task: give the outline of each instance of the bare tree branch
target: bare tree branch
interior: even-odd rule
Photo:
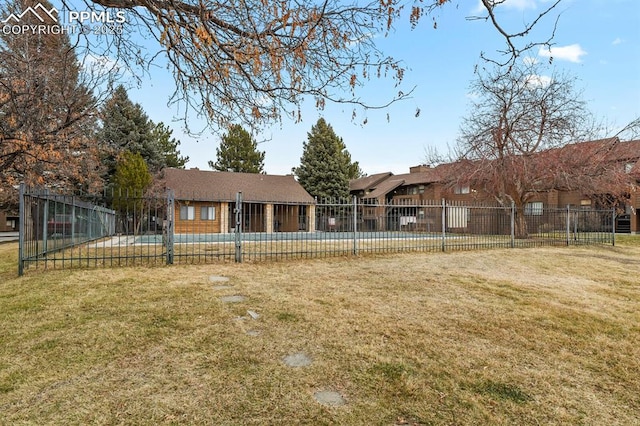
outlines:
[[[254,126],[280,120],[284,117],[301,120],[301,103],[307,98],[313,99],[320,110],[328,103],[350,104],[361,109],[384,108],[400,100],[409,98],[413,89],[400,89],[406,69],[402,62],[380,51],[376,42],[377,37],[387,35],[402,16],[407,16],[401,12],[410,7],[410,25],[415,26],[421,18],[445,7],[452,7],[449,0],[412,1],[398,0],[372,0],[349,3],[338,0],[309,1],[301,0],[233,0],[227,1],[169,0],[84,0],[88,8],[93,10],[97,6],[127,11],[127,18],[119,33],[87,38],[88,50],[98,56],[117,57],[119,62],[139,76],[139,68],[147,72],[153,59],[166,62],[174,77],[175,90],[169,102],[184,106],[185,120],[189,111],[207,118],[214,127],[225,130],[232,123]],[[551,38],[518,48],[515,39],[525,39],[533,28],[557,6],[558,0],[523,29],[509,35],[503,28],[493,12],[499,1],[484,0],[483,4],[488,14],[486,18],[506,40],[511,63],[525,50],[539,44],[549,45]],[[359,89],[373,78],[391,78],[399,90],[387,100],[374,102],[359,95]],[[60,0],[67,9],[77,5],[71,0]],[[144,47],[139,45],[139,35],[148,39]]]

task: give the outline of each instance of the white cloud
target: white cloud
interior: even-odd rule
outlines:
[[[95,69],[99,69],[100,71],[111,70],[120,70],[116,60],[110,58],[106,56],[97,56],[90,53],[84,57],[83,63],[85,70]]]
[[[530,9],[532,10],[537,8],[537,0],[503,0],[505,1],[497,6],[511,9],[520,10],[525,10]],[[486,10],[484,6],[480,0],[478,0],[476,7],[472,11],[472,13],[477,14],[481,13]]]
[[[624,41],[619,37],[614,40],[613,39],[612,45],[618,45],[622,43]]]
[[[566,60],[572,62],[577,63],[581,62],[581,57],[588,53],[578,44],[573,44],[568,46],[556,47],[551,47],[550,49],[540,48],[538,55],[545,57],[553,57],[554,60]]]
[[[532,74],[526,77],[526,79],[525,84],[529,86],[540,87],[544,87],[549,86],[552,81],[552,78],[548,76]]]

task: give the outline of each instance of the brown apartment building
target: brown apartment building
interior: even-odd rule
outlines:
[[[408,174],[395,175],[389,172],[377,174],[350,181],[350,192],[363,203],[362,218],[364,228],[368,230],[388,230],[409,229],[413,226],[423,229],[439,229],[442,223],[439,210],[428,208],[432,206],[441,206],[444,198],[447,208],[447,215],[452,218],[447,225],[454,229],[469,230],[470,224],[468,218],[467,209],[459,206],[477,203],[490,204],[495,203],[494,198],[473,185],[451,184],[454,180],[466,181],[451,173],[460,173],[464,169],[452,164],[443,164],[436,167],[422,165],[411,167]],[[629,175],[625,188],[612,188],[606,180],[596,183],[593,187],[602,189],[588,192],[550,183],[548,189],[538,191],[525,207],[525,215],[542,215],[546,209],[569,206],[573,208],[611,208],[607,195],[607,190],[625,194],[625,199],[615,201],[618,208],[616,228],[619,232],[640,233],[640,216],[637,212],[640,207],[640,155],[640,140],[624,142],[605,140],[572,144],[548,154],[567,159],[566,164],[571,164],[570,158],[586,158],[598,154],[613,168]]]

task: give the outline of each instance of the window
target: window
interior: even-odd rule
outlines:
[[[200,215],[200,219],[203,220],[215,220],[215,207],[213,206],[202,206],[201,208]]]
[[[530,202],[525,205],[525,209],[524,211],[525,215],[528,215],[539,216],[543,214],[543,202]]]
[[[194,206],[189,206],[183,205],[185,206],[180,206],[180,220],[194,220],[195,216],[195,210]]]
[[[455,186],[454,191],[455,194],[469,194],[470,192],[470,188],[467,184],[466,186]]]
[[[418,188],[418,192],[419,194],[423,194],[425,189],[425,186],[423,185],[419,185]]]

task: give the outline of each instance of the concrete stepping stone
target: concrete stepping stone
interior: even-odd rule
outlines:
[[[259,336],[261,333],[261,331],[259,330],[247,330],[246,333],[248,336],[255,337]]]
[[[302,353],[294,353],[296,354],[291,354],[284,357],[282,361],[286,365],[290,367],[304,367],[310,365],[312,361],[306,354]]]
[[[215,285],[217,286],[213,286],[213,290],[218,291],[225,290],[233,288],[233,286],[227,285]]]
[[[247,314],[254,320],[257,320],[260,316],[261,315],[252,310],[247,310]]]
[[[229,296],[224,296],[220,297],[220,300],[225,303],[238,303],[242,302],[246,300],[246,297],[241,295],[233,295]]]
[[[325,391],[319,391],[314,393],[314,399],[319,403],[323,405],[328,406],[334,407],[341,406],[346,404],[346,402],[342,395],[337,392],[324,390]]]
[[[215,283],[219,283],[228,282],[230,278],[222,276],[211,275],[210,277],[209,275],[209,282]]]

